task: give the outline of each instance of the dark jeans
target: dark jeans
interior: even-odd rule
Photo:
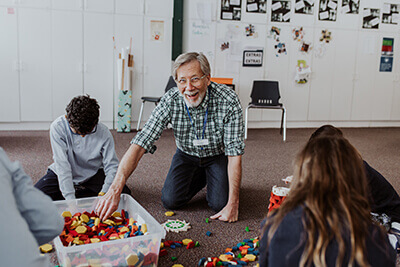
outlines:
[[[227,169],[228,159],[224,154],[205,158],[201,158],[189,155],[177,149],[171,163],[171,166],[162,190],[162,201],[165,208],[170,209],[178,209],[186,204],[203,188],[207,185],[207,198],[208,204],[213,210],[218,212],[226,205],[228,200],[229,186]]]
[[[80,198],[97,196],[101,190],[104,183],[105,178],[105,174],[102,168],[97,173],[88,180],[78,185],[74,185],[75,189],[75,194],[76,198]],[[56,174],[52,170],[48,169],[46,175],[41,178],[35,185],[36,189],[37,188],[52,198],[53,201],[58,200],[65,200],[60,190],[59,185],[58,178]],[[130,189],[125,185],[122,192],[130,195],[131,193]]]

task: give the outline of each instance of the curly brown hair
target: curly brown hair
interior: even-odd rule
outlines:
[[[90,133],[94,128],[97,124],[99,120],[99,111],[100,107],[96,99],[92,98],[88,95],[78,96],[73,98],[67,106],[66,109],[66,113],[67,113],[66,117],[69,124],[78,134],[84,135]]]

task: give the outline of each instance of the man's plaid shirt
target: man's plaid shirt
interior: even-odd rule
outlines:
[[[206,93],[205,97],[199,106],[195,108],[189,108],[190,113],[195,129],[190,121],[182,94],[179,91],[177,87],[171,89],[162,97],[160,102],[153,111],[149,119],[141,131],[130,141],[142,147],[148,152],[153,153],[156,149],[154,142],[158,139],[168,123],[172,124],[177,147],[182,151],[190,155],[200,157],[206,157],[219,155],[223,153],[228,156],[235,156],[244,154],[244,133],[243,112],[238,98],[235,92],[225,85],[211,82]],[[202,147],[193,145],[193,140],[202,139],[204,120],[208,105],[208,114],[204,136],[210,143]]]

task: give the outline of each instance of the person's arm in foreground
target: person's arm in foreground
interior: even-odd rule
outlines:
[[[11,162],[6,155],[3,149],[0,148],[0,167],[2,170],[2,175],[6,174],[11,176],[11,180],[13,191],[13,195],[20,214],[25,219],[26,223],[39,245],[43,244],[50,241],[55,237],[60,234],[63,228],[64,224],[63,218],[50,198],[39,190],[33,187],[31,178],[24,172],[21,166],[18,162]],[[15,218],[9,218],[10,227],[12,227]],[[7,201],[12,201],[11,199],[7,199]]]
[[[112,184],[105,195],[100,198],[98,203],[96,207],[96,211],[102,221],[107,218],[118,208],[121,193],[125,184],[127,180],[136,168],[140,160],[145,153],[145,149],[135,144],[131,144],[129,148],[123,157],[118,167],[117,173]]]
[[[240,155],[238,156],[228,156],[228,169],[229,189],[229,193],[228,202],[222,210],[209,218],[213,219],[218,219],[222,221],[234,222],[238,220],[239,208],[239,197],[240,187],[242,175],[242,156]]]

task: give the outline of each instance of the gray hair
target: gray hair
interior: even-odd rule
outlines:
[[[175,80],[177,79],[177,72],[178,68],[185,64],[195,60],[197,60],[200,64],[201,69],[204,75],[210,75],[211,71],[211,69],[208,61],[206,57],[203,53],[192,52],[188,52],[180,55],[177,57],[173,65],[172,75]]]

